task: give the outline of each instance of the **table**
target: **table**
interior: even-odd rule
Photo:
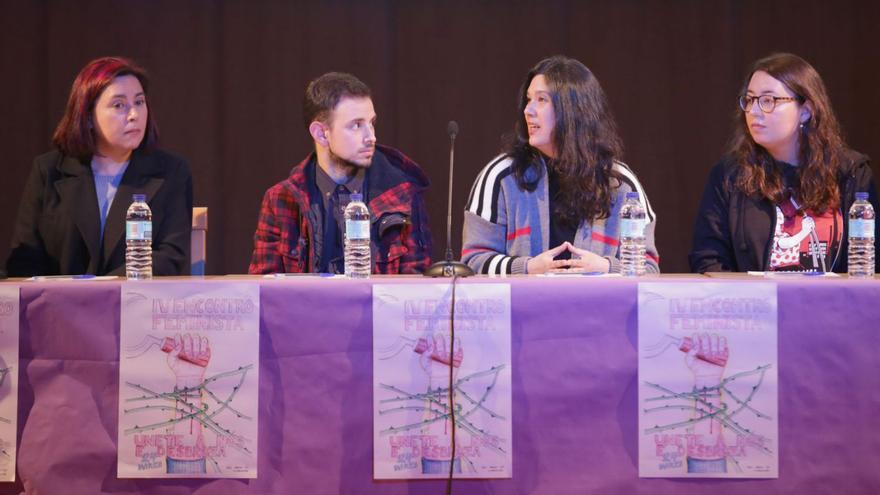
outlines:
[[[637,389],[636,385],[637,281],[619,278],[583,279],[512,277],[463,279],[458,284],[510,283],[512,300],[513,480],[454,481],[452,493],[469,494],[611,494],[880,493],[880,280],[806,279],[778,280],[780,478],[776,480],[706,480],[638,479],[637,463]],[[0,493],[84,493],[365,494],[443,494],[445,481],[379,482],[372,481],[371,285],[391,283],[449,283],[412,277],[336,280],[309,278],[289,280],[237,277],[188,279],[206,284],[240,279],[261,285],[260,383],[258,480],[133,480],[116,478],[116,457],[120,282],[21,282],[21,309],[18,483],[0,485]],[[701,284],[723,280],[697,276],[664,276],[642,280]],[[755,280],[744,276],[732,280]]]

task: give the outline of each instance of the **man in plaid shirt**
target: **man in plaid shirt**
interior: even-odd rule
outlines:
[[[420,273],[430,264],[431,238],[423,195],[430,182],[417,164],[396,149],[376,144],[375,122],[376,116],[368,87],[351,74],[327,73],[312,81],[307,87],[303,107],[305,124],[315,144],[315,150],[292,170],[289,177],[269,189],[264,196],[254,238],[254,249],[249,269],[250,274],[300,272],[343,273],[344,210],[351,194],[362,193],[371,215],[372,272],[381,274]]]

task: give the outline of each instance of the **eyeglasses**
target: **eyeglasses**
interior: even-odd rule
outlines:
[[[779,102],[799,101],[799,98],[793,97],[780,97],[764,94],[766,95],[754,96],[743,95],[739,97],[738,102],[741,109],[745,112],[750,111],[755,101],[757,101],[758,105],[762,112],[767,113],[771,113],[775,108]]]

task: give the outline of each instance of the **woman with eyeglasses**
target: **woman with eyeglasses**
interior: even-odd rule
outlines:
[[[692,272],[751,271],[786,271],[847,272],[847,214],[856,192],[868,192],[870,201],[877,210],[877,198],[868,157],[847,148],[821,77],[809,63],[792,54],[780,53],[758,60],[748,74],[739,97],[733,137],[727,154],[711,171],[695,222],[693,246],[689,259]]]
[[[135,193],[145,195],[152,212],[153,275],[189,275],[192,202],[192,180],[189,166],[182,158],[157,149],[158,133],[154,115],[149,110],[148,83],[145,71],[127,59],[116,57],[104,57],[89,62],[80,72],[72,85],[65,112],[53,135],[54,150],[37,157],[23,192],[7,265],[9,276],[62,275],[125,275],[125,215]]]

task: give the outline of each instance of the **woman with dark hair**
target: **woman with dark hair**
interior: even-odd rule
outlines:
[[[876,211],[877,199],[868,158],[846,147],[822,79],[811,65],[794,54],[780,53],[758,60],[749,72],[740,92],[733,136],[727,155],[711,170],[695,224],[693,247],[689,259],[692,272],[745,271],[847,271],[847,214],[856,192],[867,192]]]
[[[73,83],[65,112],[53,135],[54,150],[36,158],[22,197],[7,266],[9,276],[68,274],[125,275],[125,217],[133,194],[145,194],[153,214],[152,248],[153,272],[156,276],[189,274],[192,203],[192,181],[189,167],[183,159],[157,149],[158,132],[154,117],[148,110],[148,81],[145,71],[124,58],[106,57],[91,61],[80,72]]]
[[[462,259],[478,273],[498,274],[521,273],[539,274],[554,271],[619,272],[619,213],[627,192],[636,192],[648,214],[648,223],[645,231],[647,272],[659,272],[659,258],[654,243],[655,215],[634,173],[618,160],[622,152],[622,144],[604,92],[595,76],[579,61],[562,56],[555,56],[541,61],[529,72],[519,93],[520,118],[516,122],[515,132],[506,151],[491,161],[479,174],[470,194],[464,220]]]

